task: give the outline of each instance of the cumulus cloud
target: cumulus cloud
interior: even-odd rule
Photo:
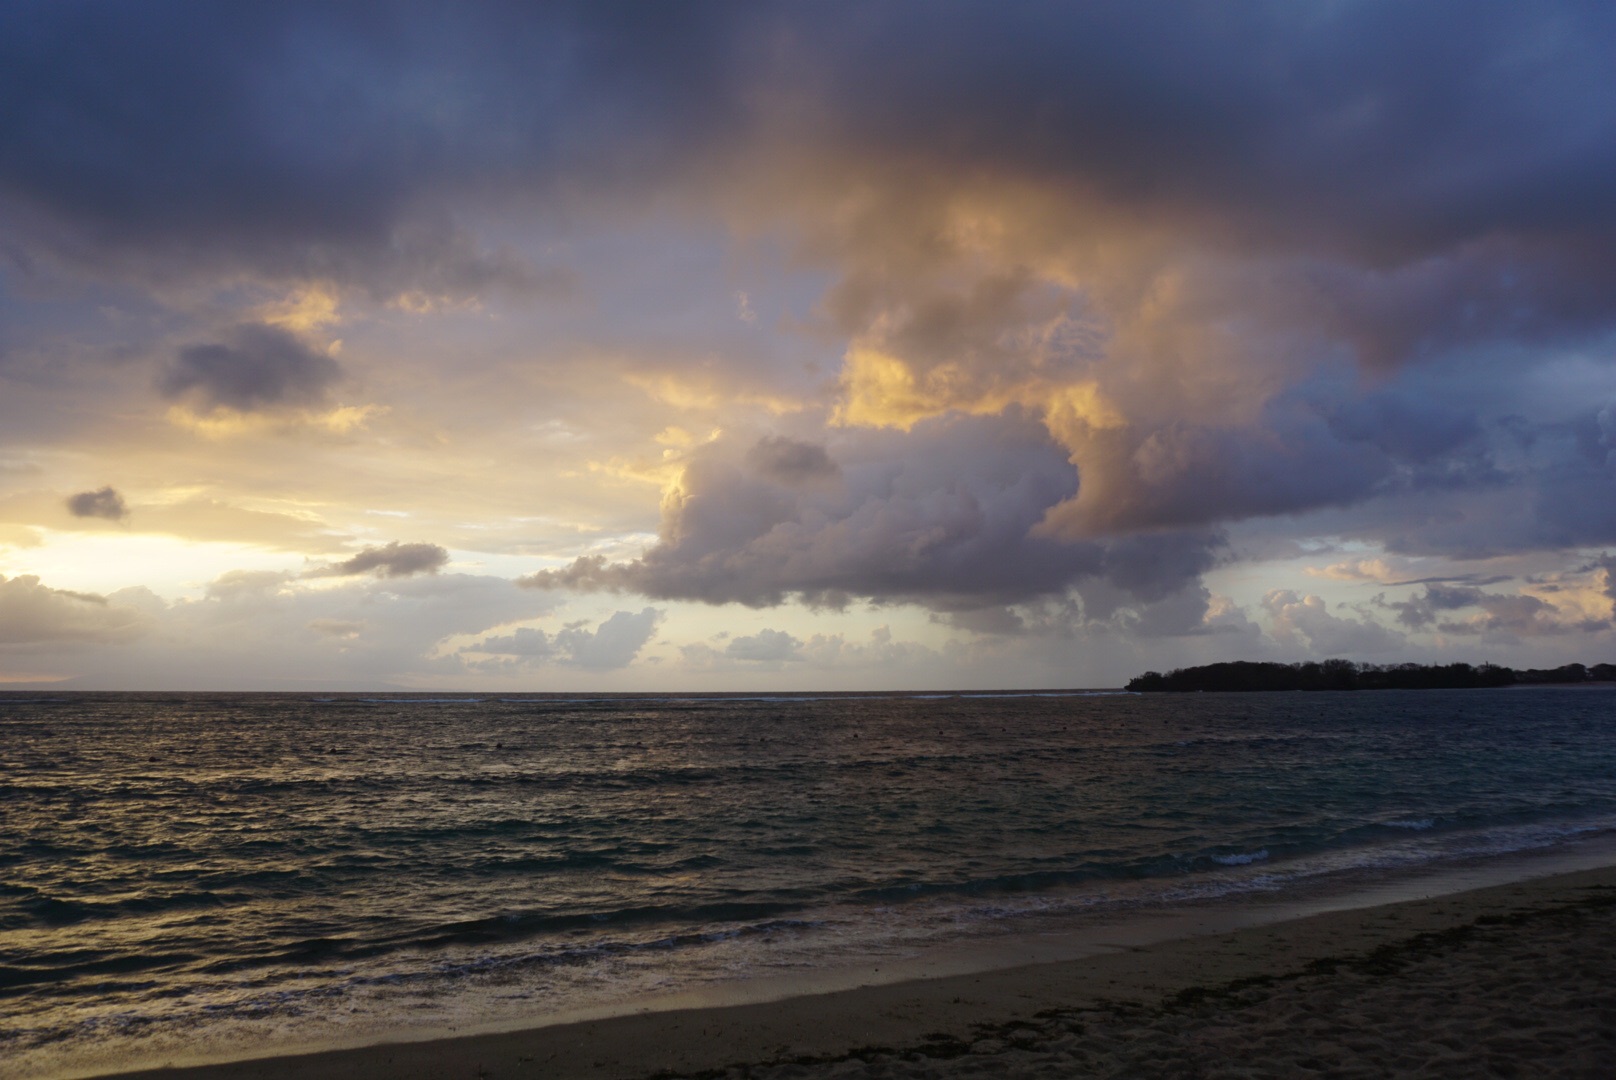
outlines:
[[[680,645],[680,662],[686,670],[701,673],[800,673],[812,671],[877,679],[871,686],[893,686],[894,680],[905,681],[919,673],[948,676],[947,660],[939,651],[919,642],[896,639],[889,625],[875,627],[863,641],[842,633],[815,632],[804,639],[774,628],[732,638],[721,650],[704,641]],[[951,673],[956,680],[960,673],[956,670]]]
[[[724,655],[732,659],[759,662],[776,662],[804,659],[802,652],[803,641],[784,631],[766,628],[753,635],[734,637],[725,645]]]
[[[1010,602],[1059,591],[1081,576],[1105,572],[1143,590],[1173,589],[1183,582],[1175,568],[1130,557],[1137,545],[1072,544],[1036,534],[1046,511],[1075,490],[1078,477],[1038,423],[1013,410],[993,417],[946,417],[916,425],[912,432],[867,432],[846,440],[836,483],[804,485],[734,463],[728,446],[715,444],[693,458],[665,504],[659,542],[638,561],[611,564],[599,557],[582,557],[563,570],[540,572],[522,580],[527,586],[625,590],[650,596],[769,606],[795,594],[814,604],[840,606],[853,597],[914,601],[941,609]],[[1171,536],[1144,541],[1167,552],[1175,545]],[[1188,564],[1203,570],[1208,561],[1189,555]],[[1182,547],[1205,549],[1204,538]]]
[[[287,330],[264,324],[246,324],[236,327],[225,342],[192,345],[181,350],[175,363],[162,374],[157,385],[161,395],[171,400],[188,400],[204,410],[226,408],[242,412],[319,404],[341,376],[340,366],[329,356],[311,347]]]
[[[662,617],[661,610],[647,607],[638,612],[617,611],[592,631],[579,627],[568,627],[557,633],[556,640],[558,646],[571,662],[584,669],[604,670],[624,667],[633,661],[654,633]]]
[[[840,134],[878,124],[885,139],[846,139],[841,157],[810,184],[781,181],[803,205],[833,207],[802,225],[842,274],[825,309],[851,341],[843,367],[841,415],[844,422],[905,425],[949,410],[992,411],[1014,401],[1040,415],[1081,472],[1082,490],[1048,515],[1051,534],[1077,538],[1348,507],[1408,491],[1557,488],[1555,468],[1509,469],[1471,394],[1452,399],[1409,374],[1454,362],[1470,380],[1506,381],[1509,351],[1597,341],[1616,313],[1597,285],[1612,273],[1568,224],[1539,233],[1529,199],[1609,172],[1608,160],[1586,155],[1568,169],[1530,152],[1532,180],[1506,171],[1483,143],[1466,143],[1460,156],[1482,170],[1463,181],[1464,224],[1429,200],[1456,147],[1427,157],[1378,113],[1350,131],[1395,172],[1351,192],[1318,168],[1325,159],[1350,173],[1364,164],[1339,159],[1330,102],[1400,100],[1416,127],[1476,100],[1430,96],[1431,83],[1396,65],[1367,70],[1337,47],[1388,27],[1350,5],[1305,28],[1270,10],[1196,33],[1250,35],[1286,56],[1331,54],[1341,76],[1305,99],[1285,98],[1266,77],[1236,78],[1215,46],[1190,49],[1195,65],[1157,113],[1145,107],[1139,74],[1059,73],[1032,63],[990,84],[990,62],[967,46],[950,61],[950,141],[936,143],[918,87],[943,76],[915,51],[899,50],[894,62],[859,69],[845,52],[830,58],[828,123]],[[1566,498],[1553,505],[1584,528],[1522,538],[1525,545],[1595,538],[1611,503]],[[1021,125],[1001,108],[1040,99],[1053,113],[1030,109],[1068,137],[1005,139]],[[1456,49],[1502,62],[1504,18]],[[855,114],[838,76],[880,91],[875,109]],[[1262,145],[1278,171],[1236,163],[1238,145]],[[1030,31],[1031,18],[979,29],[987,41]],[[1122,48],[1149,65],[1162,58],[1163,38]],[[1599,79],[1579,45],[1563,78]],[[1418,38],[1442,32],[1419,16],[1397,29]],[[1090,36],[1078,52],[1119,28],[1077,20]],[[1545,83],[1533,83],[1535,107],[1555,111]],[[896,162],[905,153],[934,165],[929,176]],[[1388,222],[1427,215],[1421,228],[1395,232]],[[1354,364],[1382,381],[1368,386],[1346,374]],[[1469,73],[1444,67],[1442,77],[1471,88]],[[1296,66],[1286,78],[1310,85],[1313,75]]]
[[[89,517],[115,521],[120,521],[128,516],[129,511],[121,494],[111,487],[107,486],[97,490],[77,493],[67,498],[67,508],[73,516],[82,518]]]
[[[1606,553],[1585,570],[1597,570],[1600,576],[1604,594],[1612,603],[1612,614],[1616,618],[1616,558]]]
[[[38,576],[24,575],[8,578],[0,574],[0,646],[119,644],[136,640],[147,628],[147,618],[138,608],[112,602],[105,596],[52,588],[43,584]]]
[[[209,600],[231,600],[256,597],[260,598],[282,592],[283,587],[296,580],[296,575],[279,571],[262,571],[234,570],[225,572],[207,584],[204,594]]]
[[[952,415],[919,422],[907,432],[887,429],[851,431],[838,441],[840,463],[834,481],[802,485],[795,473],[783,480],[756,467],[753,451],[735,460],[734,448],[721,440],[694,454],[664,504],[658,543],[637,560],[612,564],[601,556],[583,556],[564,569],[539,572],[520,580],[526,587],[625,590],[656,598],[771,606],[795,597],[815,606],[841,607],[855,598],[920,604],[939,612],[966,612],[1080,591],[1091,619],[1109,618],[1120,608],[1157,604],[1191,586],[1216,563],[1224,538],[1211,529],[1172,529],[1093,540],[1070,540],[1050,535],[1043,522],[1078,487],[1076,471],[1042,425],[1019,408],[989,416]],[[1203,594],[1191,622],[1206,608]]]
[[[616,670],[630,665],[654,634],[663,614],[659,609],[647,607],[638,612],[617,611],[591,630],[584,624],[569,625],[551,635],[540,629],[521,626],[509,634],[488,636],[462,649],[460,653],[485,656],[490,659],[467,661],[474,667],[489,669],[549,663],[557,663],[593,671]]]
[[[1454,586],[1438,584],[1428,584],[1422,594],[1402,601],[1379,601],[1385,607],[1396,612],[1397,622],[1416,630],[1428,628],[1436,622],[1439,612],[1452,611],[1474,605],[1484,594],[1481,589],[1470,586]]]
[[[449,552],[437,544],[421,542],[405,543],[394,541],[382,546],[367,547],[346,560],[311,572],[310,577],[335,577],[371,574],[384,578],[399,578],[424,573],[437,573],[449,562]]]
[[[1444,621],[1438,627],[1446,633],[1468,634],[1507,635],[1513,637],[1564,633],[1572,628],[1556,618],[1556,607],[1538,596],[1519,594],[1484,594],[1476,597],[1470,604],[1482,610],[1468,619]],[[1593,629],[1585,626],[1579,629]]]
[[[887,625],[873,629],[866,641],[857,641],[842,633],[831,634],[815,633],[802,645],[803,657],[811,663],[825,668],[872,667],[891,669],[938,662],[941,658],[936,651],[918,642],[898,640]]]
[[[1269,634],[1282,646],[1303,646],[1316,656],[1376,656],[1394,652],[1405,645],[1405,637],[1370,619],[1353,619],[1331,614],[1324,599],[1315,595],[1302,595],[1292,590],[1276,589],[1269,592],[1262,598],[1262,607],[1269,617]]]

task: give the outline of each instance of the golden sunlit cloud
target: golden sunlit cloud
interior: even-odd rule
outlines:
[[[1303,572],[1314,577],[1342,581],[1387,584],[1414,576],[1407,567],[1395,567],[1384,558],[1361,558],[1336,563],[1323,567],[1306,566]]]
[[[300,410],[265,412],[245,412],[224,408],[199,413],[182,405],[171,406],[165,415],[170,425],[208,439],[226,439],[253,434],[270,433],[300,428],[318,429],[332,434],[343,435],[365,429],[371,421],[391,412],[388,406],[367,404],[354,406],[340,406],[327,410]]]
[[[1616,596],[1610,591],[1611,571],[1602,570],[1592,574],[1550,575],[1551,580],[1530,582],[1521,587],[1520,594],[1540,600],[1552,609],[1551,621],[1566,628],[1598,626],[1616,617]]]
[[[259,321],[298,333],[304,333],[340,322],[338,294],[330,283],[314,283],[297,290],[283,300],[261,306],[253,312]]]
[[[648,395],[655,400],[681,410],[718,411],[729,406],[755,406],[772,415],[779,416],[799,412],[808,407],[808,403],[797,399],[725,386],[718,378],[660,372],[656,373],[628,372],[622,376],[623,381]]]
[[[953,412],[981,415],[993,415],[1017,404],[1043,416],[1053,436],[1070,446],[1070,440],[1090,430],[1117,428],[1127,424],[1123,414],[1107,399],[1096,380],[1085,380],[1062,385],[1035,378],[1004,386],[982,388],[975,374],[959,364],[941,363],[918,375],[909,363],[874,348],[854,347],[846,355],[841,384],[841,400],[832,415],[832,422],[844,426],[890,427],[908,431],[919,421]]]
[[[15,548],[23,548],[36,547],[43,543],[43,535],[39,529],[26,526],[7,523],[0,523],[0,546]]]
[[[590,472],[614,479],[650,485],[665,493],[676,488],[685,468],[684,462],[673,448],[668,448],[660,458],[634,457],[615,457],[602,462],[590,461],[587,466]]]

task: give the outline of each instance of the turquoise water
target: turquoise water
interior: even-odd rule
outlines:
[[[1595,691],[1489,691],[1337,694],[519,698],[235,695],[0,695],[0,1076],[86,1071],[197,1053],[240,1052],[470,1022],[521,1021],[563,1009],[732,979],[802,972],[1079,918],[1118,918],[1155,905],[1334,887],[1381,875],[1561,846],[1616,830],[1616,695]]]

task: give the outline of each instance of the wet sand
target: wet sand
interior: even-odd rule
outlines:
[[[1308,916],[1244,929],[1113,947],[1081,958],[745,1004],[650,1012],[527,1029],[124,1074],[190,1080],[568,1077],[623,1078],[686,1076],[802,1080],[824,1077],[1053,1077],[1512,1076],[1611,1077],[1616,1047],[1616,867],[1606,867],[1458,893]]]

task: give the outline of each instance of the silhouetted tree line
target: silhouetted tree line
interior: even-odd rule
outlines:
[[[1237,661],[1177,669],[1164,674],[1150,670],[1127,683],[1127,690],[1139,692],[1443,689],[1498,687],[1520,684],[1563,684],[1616,681],[1616,664],[1598,664],[1590,668],[1576,663],[1553,669],[1516,669],[1490,664],[1475,666],[1465,663],[1430,665],[1407,663],[1386,665],[1360,664],[1343,659],[1292,663]]]

